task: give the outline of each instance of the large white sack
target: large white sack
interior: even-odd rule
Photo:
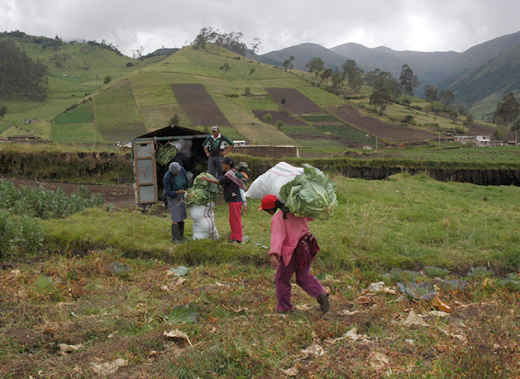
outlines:
[[[190,209],[190,216],[193,221],[192,229],[193,233],[193,240],[208,239],[218,240],[219,236],[218,231],[216,227],[214,215],[214,206],[191,206]]]
[[[259,199],[268,194],[272,194],[279,197],[281,187],[292,180],[298,175],[303,174],[303,168],[293,166],[285,162],[280,162],[260,176],[252,183],[245,196],[254,199]]]

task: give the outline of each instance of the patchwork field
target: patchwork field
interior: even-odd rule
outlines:
[[[258,110],[254,110],[253,112],[258,119],[262,121],[267,122],[273,125],[275,125],[280,122],[286,125],[301,125],[305,123],[293,117],[291,117],[289,113],[285,111],[280,111]],[[270,121],[268,122],[265,117],[270,115]]]
[[[434,134],[423,130],[415,129],[402,125],[391,124],[374,117],[363,116],[359,111],[359,110],[350,105],[345,105],[335,109],[330,109],[331,112],[344,121],[353,125],[354,125],[370,134],[391,142],[405,142],[430,140],[435,138]]]
[[[127,142],[130,136],[138,136],[147,132],[143,121],[140,115],[132,92],[130,83],[127,81],[122,81],[116,86],[111,87],[94,98],[94,106],[96,118],[96,125],[104,140],[111,142],[116,142],[118,141]]]
[[[277,104],[279,104],[281,107],[294,114],[303,114],[318,113],[323,112],[318,105],[317,105],[299,91],[293,88],[266,88],[266,90]]]
[[[203,85],[199,84],[174,84],[172,87],[178,102],[181,107],[191,120],[192,125],[197,126],[210,126],[215,125],[230,126],[229,121],[228,121],[207,92]]]

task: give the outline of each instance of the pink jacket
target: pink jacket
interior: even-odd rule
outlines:
[[[282,257],[284,265],[286,266],[290,263],[293,253],[302,237],[306,234],[310,233],[307,222],[313,219],[297,217],[291,214],[287,214],[287,219],[283,219],[283,212],[279,211],[272,217],[271,232],[271,245],[269,255],[274,254]]]

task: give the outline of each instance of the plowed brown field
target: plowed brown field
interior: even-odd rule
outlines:
[[[208,93],[203,85],[199,84],[173,84],[172,87],[179,104],[187,115],[194,126],[211,126],[215,125],[226,126],[230,126],[229,122]]]
[[[275,102],[281,105],[289,112],[295,114],[299,114],[320,113],[324,111],[321,108],[297,90],[292,88],[266,88],[266,90],[270,95]]]
[[[252,111],[256,117],[265,123],[264,117],[268,114],[272,115],[272,120],[270,123],[274,125],[279,121],[280,121],[286,125],[292,125],[296,126],[305,124],[304,122],[294,118],[290,116],[288,112],[284,111],[275,111],[257,110]]]
[[[344,121],[352,125],[384,140],[391,142],[401,143],[404,142],[415,142],[433,139],[435,135],[426,131],[415,129],[402,125],[387,123],[379,119],[362,115],[357,109],[349,105],[343,105],[343,106],[329,109],[331,112]]]

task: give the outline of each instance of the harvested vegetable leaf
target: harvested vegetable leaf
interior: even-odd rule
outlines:
[[[191,188],[187,191],[186,198],[185,197],[187,206],[200,205],[208,205],[208,204],[216,201],[217,194],[220,189],[218,184],[212,183],[200,179],[205,177],[208,178],[215,179],[215,177],[208,173],[202,173],[196,177]]]
[[[321,219],[325,219],[329,217],[337,205],[335,186],[333,182],[320,170],[308,164],[304,164],[304,173],[295,177],[293,180],[283,186],[280,191],[281,198],[293,214],[299,217],[309,217]]]

